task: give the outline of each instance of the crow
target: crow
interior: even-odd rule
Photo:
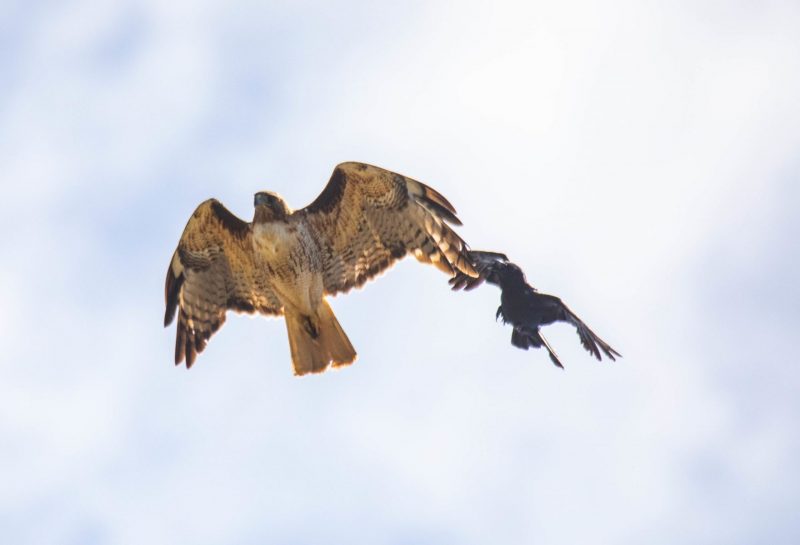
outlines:
[[[485,281],[501,288],[501,304],[496,311],[496,318],[502,318],[503,322],[513,326],[511,341],[513,346],[526,350],[531,347],[538,348],[545,347],[554,365],[563,369],[563,365],[555,352],[540,332],[540,327],[559,321],[570,323],[575,326],[584,348],[598,360],[602,360],[601,351],[613,361],[622,355],[600,338],[557,297],[541,293],[527,283],[525,275],[519,266],[509,261],[505,254],[485,251],[470,251],[469,255],[480,277],[474,278],[460,272],[449,280],[453,290],[463,289],[468,290],[474,289]]]

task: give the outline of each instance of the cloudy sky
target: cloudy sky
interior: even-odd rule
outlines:
[[[0,2],[0,177],[4,204],[0,224],[0,526],[5,542],[19,544],[319,544],[797,543],[800,539],[800,372],[796,344],[800,327],[800,256],[795,238],[800,230],[800,5],[792,1],[365,2],[276,1],[24,2]],[[459,231],[474,248],[504,250],[542,291],[558,294],[625,358],[600,365],[583,352],[573,330],[561,324],[546,331],[568,369],[553,368],[545,354],[511,348],[510,330],[493,321],[500,294],[492,286],[468,293],[451,293],[441,272],[408,260],[362,290],[331,302],[360,357],[350,369],[299,379],[292,376],[284,324],[277,320],[232,316],[190,372],[172,365],[174,328],[162,329],[164,272],[183,226],[196,205],[212,195],[249,220],[255,190],[277,190],[297,209],[318,195],[334,165],[349,159],[377,164],[428,182],[454,202],[465,225]]]

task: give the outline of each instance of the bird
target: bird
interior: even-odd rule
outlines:
[[[583,347],[600,362],[602,360],[601,351],[613,361],[622,355],[598,336],[556,296],[541,293],[526,282],[526,276],[519,266],[511,262],[505,254],[497,252],[470,250],[469,255],[474,267],[480,273],[477,277],[459,272],[448,281],[453,290],[471,290],[486,282],[501,287],[501,304],[496,311],[496,318],[502,318],[503,323],[512,325],[511,345],[527,351],[530,347],[546,349],[553,364],[563,369],[563,364],[556,353],[541,333],[540,328],[558,321],[572,324],[576,329]]]
[[[479,276],[468,255],[469,246],[450,226],[461,224],[451,203],[436,190],[409,177],[366,163],[347,162],[337,165],[321,194],[307,207],[292,211],[280,195],[266,190],[254,193],[254,219],[249,223],[237,217],[215,198],[202,202],[189,219],[172,256],[166,274],[164,327],[169,326],[177,316],[174,364],[191,368],[211,337],[224,324],[227,311],[284,317],[295,376],[351,364],[356,358],[356,352],[325,297],[347,292],[366,283],[409,253],[422,263],[429,263],[451,276],[458,273],[471,278]]]

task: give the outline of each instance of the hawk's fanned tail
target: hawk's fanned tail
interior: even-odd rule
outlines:
[[[323,299],[321,304],[316,310],[316,316],[307,316],[296,310],[286,307],[284,311],[295,376],[310,373],[319,373],[326,370],[329,365],[336,367],[352,364],[356,358],[356,352],[340,325],[328,303]]]

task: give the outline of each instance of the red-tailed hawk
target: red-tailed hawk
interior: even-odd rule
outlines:
[[[367,164],[350,162],[337,165],[325,189],[311,205],[293,212],[279,196],[270,192],[255,193],[253,222],[241,221],[214,198],[201,203],[189,220],[167,270],[165,292],[166,305],[165,326],[171,324],[178,310],[175,363],[185,360],[188,369],[214,332],[224,323],[227,310],[268,315],[284,315],[295,375],[324,371],[329,365],[338,366],[353,363],[356,353],[324,297],[359,287],[410,252],[421,262],[430,263],[450,275],[460,272],[470,277],[478,277],[468,255],[468,246],[446,223],[461,225],[452,206],[440,193],[413,179]]]

